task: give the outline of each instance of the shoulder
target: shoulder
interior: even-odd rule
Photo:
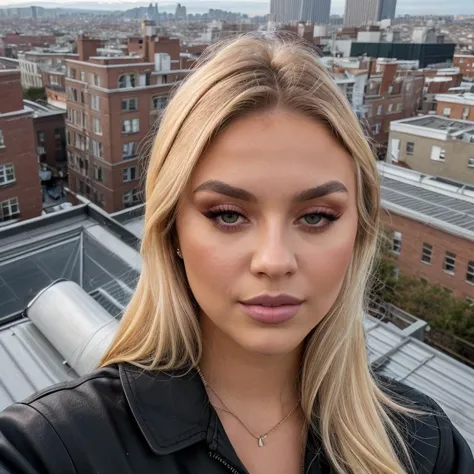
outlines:
[[[91,427],[99,427],[104,413],[112,411],[121,406],[120,400],[124,397],[117,368],[112,367],[97,370],[83,377],[47,388],[18,403],[13,404],[0,414],[0,472],[13,472],[17,473],[34,472],[41,466],[41,472],[50,472],[75,473],[76,471],[68,449],[68,444],[74,444],[84,433],[92,432]]]
[[[474,461],[471,449],[465,440],[436,401],[418,390],[402,383],[385,377],[377,377],[377,382],[380,388],[395,401],[405,407],[419,411],[421,414],[403,415],[394,412],[390,413],[410,449],[417,472],[439,474],[449,473],[456,474],[469,474],[474,472]]]

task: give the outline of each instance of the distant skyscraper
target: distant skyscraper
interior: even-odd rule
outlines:
[[[270,5],[270,13],[277,23],[286,23],[298,21],[309,22],[319,24],[329,24],[330,6],[331,0],[271,0]]]
[[[382,19],[395,19],[396,0],[346,0],[344,19],[344,26],[353,26],[358,27],[369,23],[373,23]]]

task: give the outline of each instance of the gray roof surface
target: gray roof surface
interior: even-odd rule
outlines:
[[[63,364],[63,359],[57,351],[39,331],[30,320],[26,320],[0,329],[0,411],[14,402],[22,400],[39,390],[54,384],[78,377],[74,371],[67,366]]]
[[[382,372],[389,377],[402,382],[417,389],[436,400],[467,441],[474,453],[474,370],[424,343],[411,337],[407,337],[397,328],[368,316],[365,321],[369,359],[370,363],[377,359],[383,358]]]
[[[471,130],[474,129],[474,123],[472,122],[452,119],[435,115],[426,115],[428,116],[416,117],[402,120],[401,122],[412,125],[436,130],[449,130],[450,133],[454,133],[458,132]]]

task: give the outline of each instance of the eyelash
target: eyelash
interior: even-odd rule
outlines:
[[[206,217],[213,221],[218,228],[224,231],[231,232],[239,229],[243,224],[225,224],[218,221],[218,217],[219,217],[225,214],[236,214],[245,218],[245,216],[234,208],[229,206],[219,206],[209,210],[202,214]],[[316,215],[326,219],[326,223],[323,225],[312,225],[308,224],[302,226],[309,232],[319,232],[323,231],[335,221],[341,217],[336,212],[328,209],[324,210],[320,209],[304,215],[299,219],[301,219],[309,215]]]

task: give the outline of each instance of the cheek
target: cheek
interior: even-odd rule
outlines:
[[[353,249],[355,238],[355,232],[346,231],[346,233],[342,232],[337,236],[330,237],[325,245],[317,246],[311,257],[307,261],[311,263],[308,271],[310,275],[311,283],[314,285],[318,299],[325,296],[330,299],[335,299],[340,290],[347,270],[352,257]]]

